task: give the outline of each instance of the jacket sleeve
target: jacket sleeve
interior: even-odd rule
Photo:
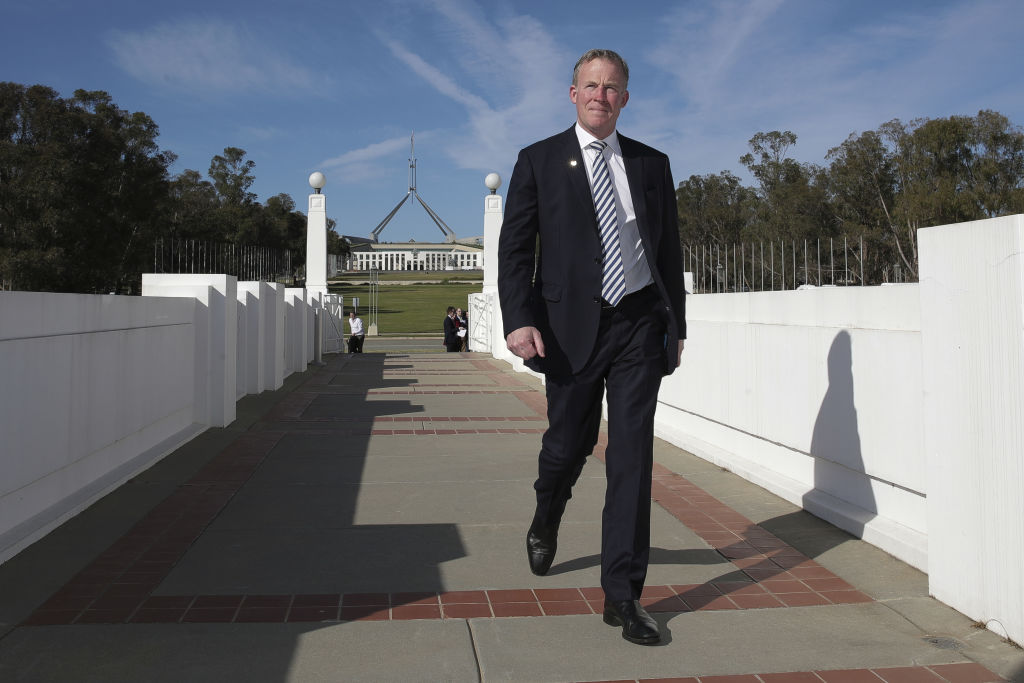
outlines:
[[[658,266],[668,293],[672,309],[676,319],[676,330],[680,339],[686,339],[685,294],[681,248],[679,239],[678,212],[675,190],[669,162],[666,157],[665,164],[665,186],[668,190],[665,195],[665,205],[663,211],[665,218],[663,229],[662,246],[658,254]]]
[[[506,206],[498,246],[498,291],[503,320],[504,336],[521,327],[536,326],[534,300],[534,280],[539,222],[537,182],[532,162],[526,149],[519,154],[508,188]]]

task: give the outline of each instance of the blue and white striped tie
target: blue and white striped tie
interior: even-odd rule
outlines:
[[[589,148],[596,150],[597,154],[593,166],[593,176],[592,191],[602,247],[603,267],[601,297],[613,306],[618,304],[625,292],[625,279],[619,239],[619,228],[617,218],[615,197],[608,166],[603,154],[607,142],[598,140],[590,143]]]

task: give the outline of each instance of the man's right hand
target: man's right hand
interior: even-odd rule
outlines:
[[[543,340],[538,329],[531,326],[527,326],[516,329],[507,336],[506,340],[508,349],[515,355],[527,361],[535,356],[545,357]]]

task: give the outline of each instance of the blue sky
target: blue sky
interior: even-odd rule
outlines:
[[[320,169],[327,177],[328,212],[342,234],[367,235],[407,192],[410,131],[415,130],[419,193],[460,236],[481,235],[485,174],[496,170],[506,185],[519,148],[569,127],[576,113],[567,95],[572,65],[590,47],[614,48],[631,63],[630,100],[619,119],[619,130],[668,152],[676,179],[728,170],[745,178],[738,160],[757,131],[790,130],[799,136],[792,157],[823,164],[825,153],[852,133],[872,129],[893,118],[942,117],[994,108],[1024,126],[1024,92],[1019,43],[1024,7],[1019,0],[961,0],[828,2],[823,0],[570,1],[368,0],[363,2],[215,1],[140,2],[73,0],[28,1],[0,0],[0,80],[48,85],[67,97],[77,88],[108,91],[121,108],[148,113],[160,127],[160,145],[179,155],[173,172],[191,168],[206,174],[211,157],[229,146],[244,148],[254,163],[259,200],[284,192],[306,210],[309,173]],[[406,203],[380,237],[388,242],[442,238],[421,207]]]

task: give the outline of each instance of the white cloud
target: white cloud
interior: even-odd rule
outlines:
[[[711,5],[691,4],[676,7],[665,20],[666,29],[646,55],[674,84],[655,102],[631,102],[634,116],[648,137],[665,140],[665,150],[673,159],[677,175],[743,170],[738,161],[748,138],[758,131],[791,130],[799,136],[793,155],[799,160],[823,164],[827,150],[841,143],[850,133],[873,129],[890,119],[972,114],[985,105],[999,110],[999,103],[1021,102],[1020,88],[1006,88],[1005,92],[979,91],[979,82],[988,82],[1003,69],[1006,82],[1021,83],[1002,47],[1013,42],[1011,27],[1019,26],[1024,10],[1012,1],[952,2],[909,10],[898,4],[870,3],[857,13],[847,6],[813,2],[739,0]]]
[[[403,62],[440,93],[458,102],[472,111],[485,111],[489,109],[485,100],[459,87],[454,80],[431,65],[419,56],[407,50],[396,41],[384,39],[384,43],[396,58]]]
[[[313,88],[315,81],[311,72],[285,55],[278,54],[262,39],[240,26],[223,22],[193,20],[159,25],[143,32],[112,32],[107,41],[117,64],[133,77],[156,86],[192,92],[284,92],[307,91]]]
[[[575,117],[568,99],[569,71],[574,58],[565,52],[551,33],[537,20],[528,16],[510,16],[493,24],[461,4],[450,0],[436,0],[430,7],[444,24],[444,42],[456,49],[444,57],[458,66],[458,73],[445,72],[391,38],[382,27],[377,34],[394,56],[409,67],[436,91],[461,105],[465,111],[465,122],[455,122],[446,134],[446,152],[460,168],[491,171],[511,164],[520,148],[567,126]]]
[[[334,169],[345,182],[364,180],[369,177],[378,177],[385,174],[392,175],[398,170],[391,161],[397,152],[408,147],[410,143],[410,137],[403,136],[389,139],[374,143],[355,150],[351,150],[320,162],[319,167],[325,169]],[[384,158],[389,158],[387,165],[380,165],[373,163]]]

